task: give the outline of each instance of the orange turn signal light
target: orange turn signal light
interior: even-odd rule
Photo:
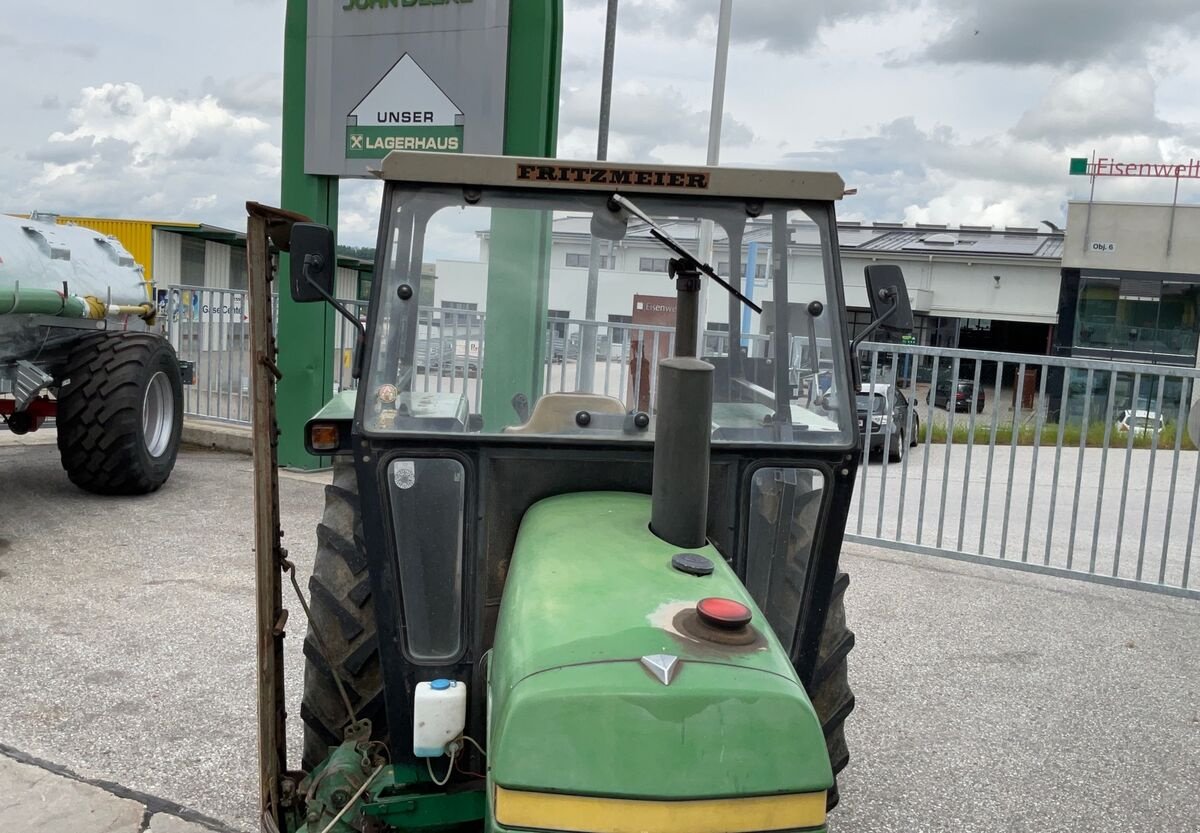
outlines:
[[[339,446],[339,431],[337,425],[323,424],[315,424],[310,427],[310,446],[315,450],[321,451],[336,450]]]

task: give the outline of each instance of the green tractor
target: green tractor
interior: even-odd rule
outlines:
[[[275,251],[289,251],[292,299],[333,303],[333,234],[295,215],[251,204],[249,246],[255,372],[261,801],[263,830],[314,833],[450,830],[681,833],[823,830],[848,756],[842,725],[854,704],[845,667],[854,640],[843,611],[848,580],[837,564],[861,450],[834,209],[844,182],[834,173],[672,167],[395,152],[382,163],[384,194],[370,310],[356,354],[357,390],[344,392],[307,423],[308,450],[335,458],[306,609],[303,760],[300,769],[287,768],[282,689],[282,574],[292,569],[280,540],[274,449],[274,352],[268,299]],[[575,242],[627,259],[650,245],[667,261],[667,274],[600,273],[619,304],[674,283],[674,323],[661,352],[621,335],[596,339],[597,317],[578,322],[585,340],[625,345],[620,359],[568,351],[552,307],[566,292],[581,295],[586,272],[561,269],[551,241],[573,229]],[[718,247],[737,254],[749,240],[770,248],[770,281],[759,306],[735,256],[721,276],[680,241],[706,225]],[[867,283],[878,325],[911,330],[911,312],[899,269],[872,269]],[[702,324],[722,317],[728,323],[719,342]]]

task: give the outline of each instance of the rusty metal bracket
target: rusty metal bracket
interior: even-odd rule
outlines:
[[[288,615],[282,604],[282,571],[287,555],[283,548],[279,504],[275,384],[282,377],[277,364],[272,311],[271,285],[275,279],[275,251],[287,251],[293,224],[309,219],[300,214],[247,202],[247,266],[251,353],[259,359],[251,365],[254,479],[255,563],[259,779],[260,787],[259,812],[261,829],[270,832],[285,829],[282,780],[287,770],[283,660],[284,629]]]

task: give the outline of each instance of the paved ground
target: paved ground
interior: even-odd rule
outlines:
[[[116,784],[86,780],[71,772],[51,763],[28,758],[17,751],[0,747],[0,829],[25,833],[167,833],[221,833],[230,829],[215,820],[155,797],[139,795]]]
[[[847,608],[859,641],[850,663],[859,706],[848,724],[853,760],[842,781],[843,804],[830,823],[834,833],[869,831],[1188,831],[1196,829],[1200,771],[1200,607],[1195,602],[852,545],[844,560],[854,579]],[[253,830],[254,742],[250,460],[236,455],[185,451],[169,484],[153,497],[120,501],[83,496],[65,481],[53,446],[0,444],[5,497],[0,502],[0,765],[0,830],[37,830],[13,814],[60,806],[60,793],[39,785],[41,776],[3,758],[17,753],[68,768],[80,777],[154,796],[237,830]],[[307,575],[324,479],[320,475],[282,477],[283,517],[290,552]],[[141,830],[146,813],[93,795],[113,815],[58,828],[86,831]],[[287,668],[295,715],[299,665]]]

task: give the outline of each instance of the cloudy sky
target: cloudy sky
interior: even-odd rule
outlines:
[[[1191,0],[735,0],[722,163],[838,170],[860,194],[842,203],[845,219],[1023,225],[1063,221],[1066,199],[1085,195],[1086,180],[1066,176],[1068,157],[1097,152],[1133,161],[1183,161],[1200,154],[1200,3]],[[0,102],[0,210],[193,220],[240,228],[245,199],[278,200],[283,0],[207,0],[202,5],[140,0],[65,0],[36,4],[0,0],[5,9],[0,31]],[[632,161],[704,162],[718,0],[621,0],[610,158]],[[605,0],[567,0],[559,156],[585,159],[594,155]],[[372,244],[378,191],[368,183],[343,184],[342,242]],[[1098,190],[1098,198],[1170,200],[1171,182],[1106,180]],[[1181,201],[1200,202],[1200,181],[1182,186]]]

